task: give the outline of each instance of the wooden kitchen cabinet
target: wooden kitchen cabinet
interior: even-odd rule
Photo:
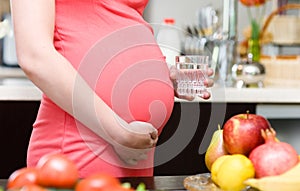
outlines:
[[[0,178],[7,178],[13,171],[26,165],[26,156],[28,144],[32,128],[32,125],[36,117],[39,105],[39,101],[0,101],[0,145],[1,149],[0,170]]]

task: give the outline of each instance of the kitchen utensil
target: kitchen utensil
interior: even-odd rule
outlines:
[[[236,82],[236,87],[240,88],[245,87],[262,87],[264,86],[263,81],[265,77],[265,67],[261,64],[258,62],[253,62],[250,56],[247,61],[243,61],[239,63],[233,65],[232,70],[232,75],[233,77]]]
[[[11,16],[10,14],[6,14],[5,17],[9,24],[9,30],[5,36],[4,35],[3,44],[3,64],[6,66],[15,66],[13,67],[19,66],[18,63],[16,53],[15,41],[13,29],[12,25]]]
[[[4,19],[4,20],[0,22],[0,39],[4,37],[6,36],[4,35],[7,35],[10,29],[10,25],[8,20],[6,19]]]

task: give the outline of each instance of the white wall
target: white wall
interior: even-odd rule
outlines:
[[[223,0],[149,0],[149,3],[145,11],[144,16],[147,21],[151,23],[161,23],[165,17],[172,17],[176,19],[176,23],[178,27],[182,27],[188,24],[195,24],[197,19],[196,14],[197,10],[203,6],[210,5],[217,9],[222,13]],[[242,29],[249,24],[248,20],[245,7],[238,3],[238,39],[242,39]],[[275,0],[270,0],[267,4],[267,14],[271,10]]]

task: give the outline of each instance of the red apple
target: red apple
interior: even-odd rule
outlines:
[[[258,146],[264,143],[264,139],[261,134],[261,129],[266,129],[271,127],[271,126],[268,120],[262,116],[255,114],[250,114],[249,112],[242,114],[238,114],[234,116],[227,120],[223,127],[223,137],[224,145],[227,151],[231,154],[242,154],[248,156],[253,149]]]

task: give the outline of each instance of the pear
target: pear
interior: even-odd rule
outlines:
[[[220,128],[220,125],[218,125],[218,130],[216,130],[213,134],[212,138],[205,155],[205,163],[208,170],[211,171],[211,167],[214,161],[221,156],[229,154],[226,150],[223,141],[223,129]]]

